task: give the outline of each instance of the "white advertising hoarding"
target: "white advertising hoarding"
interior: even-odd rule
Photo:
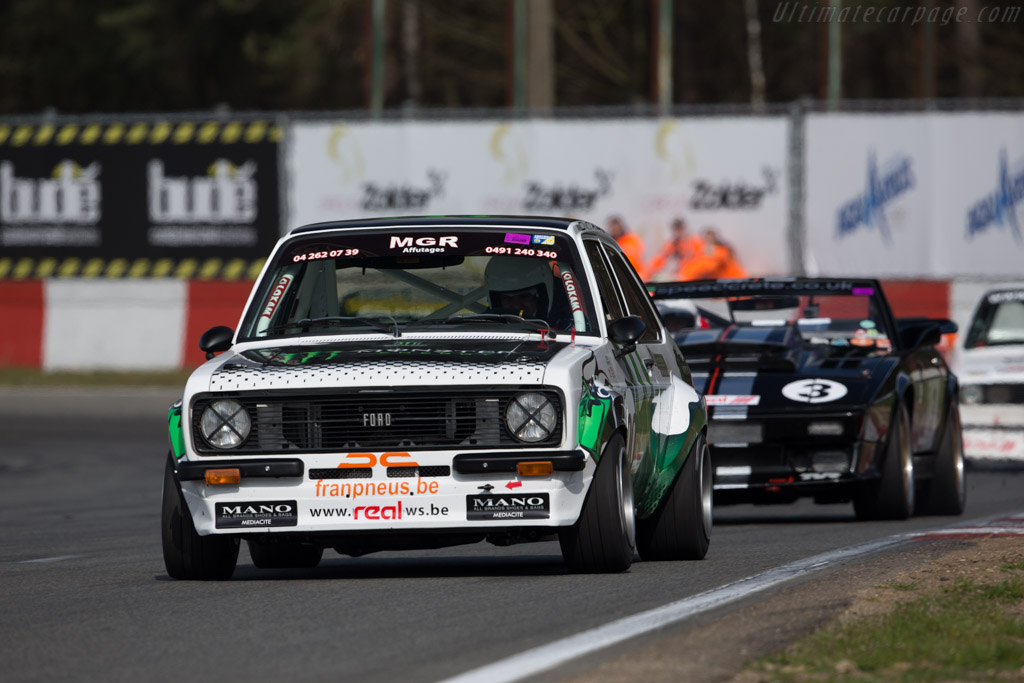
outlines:
[[[920,114],[809,114],[806,127],[805,214],[808,271],[819,274],[949,279],[956,277],[1021,277],[1024,271],[1024,114],[1017,113],[940,113]]]
[[[712,226],[733,246],[751,275],[784,274],[791,270],[788,242],[788,123],[784,117],[760,118],[482,121],[464,122],[362,122],[296,123],[292,128],[288,154],[290,227],[321,221],[380,216],[465,214],[573,216],[605,226],[610,215],[618,215],[645,240],[648,260],[661,248],[673,217],[685,218],[693,232]]]
[[[806,119],[805,195],[806,263],[809,274],[828,276],[894,276],[927,274],[930,270],[929,241],[930,234],[928,190],[931,170],[926,117],[922,115],[812,114]]]
[[[1024,115],[1017,113],[972,113],[934,115],[930,127],[934,181],[933,204],[933,273],[938,276],[1024,277],[1024,125]]]

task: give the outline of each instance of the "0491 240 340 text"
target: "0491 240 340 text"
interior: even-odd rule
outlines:
[[[314,518],[338,518],[356,521],[369,520],[377,521],[392,520],[398,520],[421,517],[449,517],[450,511],[447,506],[441,506],[430,503],[423,505],[409,505],[406,501],[398,500],[391,504],[379,505],[359,505],[348,507],[331,507],[310,508],[310,516]]]
[[[414,480],[364,481],[344,481],[340,482],[319,480],[315,481],[315,493],[316,497],[345,498],[352,498],[386,496],[423,495],[436,495],[439,491],[439,481],[427,480],[418,477]]]

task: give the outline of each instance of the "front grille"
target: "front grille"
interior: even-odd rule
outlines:
[[[457,392],[359,392],[340,394],[268,396],[224,395],[199,397],[193,403],[192,422],[195,449],[201,453],[224,455],[293,452],[356,452],[379,453],[386,450],[435,449],[479,449],[526,445],[542,447],[558,444],[561,440],[563,409],[558,391],[540,391],[555,405],[558,421],[548,440],[530,444],[519,442],[506,428],[504,416],[509,403],[519,390],[473,390]],[[216,398],[231,398],[243,404],[251,419],[252,429],[245,443],[239,449],[223,450],[212,448],[202,437],[199,425],[204,408]]]
[[[367,479],[372,478],[372,469],[368,467],[366,468],[336,468],[312,469],[308,472],[310,480],[321,479]]]

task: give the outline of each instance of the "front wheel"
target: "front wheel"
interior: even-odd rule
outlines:
[[[640,556],[646,561],[657,560],[699,560],[704,558],[709,547],[712,527],[713,474],[710,451],[702,432],[693,446],[675,482],[660,506],[650,518],[638,522],[637,533],[637,545]]]
[[[858,519],[908,519],[915,509],[915,486],[909,415],[906,405],[901,403],[894,414],[879,480],[857,495],[854,499],[854,510]]]
[[[237,562],[239,542],[236,538],[215,535],[199,536],[196,530],[175,475],[170,455],[165,470],[161,522],[163,553],[166,570],[172,578],[190,580],[227,580],[232,576]]]
[[[635,545],[635,514],[632,475],[622,433],[615,433],[605,446],[577,523],[559,532],[559,539],[563,557],[570,571],[578,573],[609,573],[626,571],[632,564]]]

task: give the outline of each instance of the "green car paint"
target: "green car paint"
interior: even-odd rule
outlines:
[[[185,453],[185,448],[183,431],[181,423],[181,414],[182,402],[178,401],[168,409],[168,428],[172,453],[175,459],[181,458]]]

